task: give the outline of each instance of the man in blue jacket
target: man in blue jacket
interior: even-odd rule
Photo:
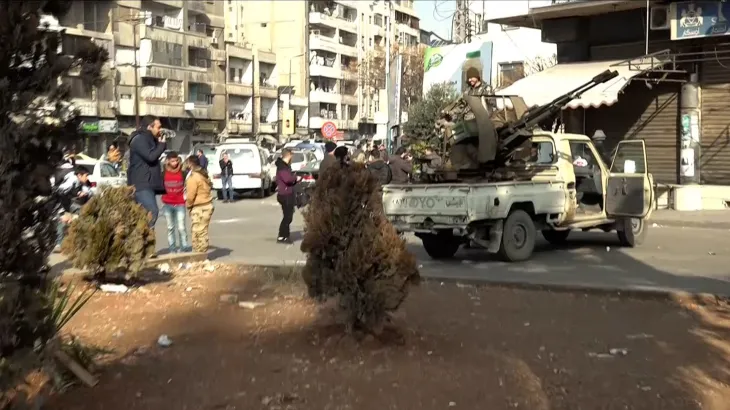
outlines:
[[[159,211],[155,195],[164,193],[164,187],[161,170],[160,159],[166,148],[165,136],[161,134],[161,124],[159,118],[149,115],[143,118],[140,129],[134,132],[129,143],[129,166],[127,172],[128,184],[135,187],[135,200],[151,214],[149,225],[154,229]]]

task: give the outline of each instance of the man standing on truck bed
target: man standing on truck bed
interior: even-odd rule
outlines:
[[[391,172],[391,183],[396,184],[405,184],[409,182],[410,176],[413,172],[413,168],[412,163],[408,157],[405,147],[401,146],[396,150],[395,155],[392,155],[389,159],[389,164]]]

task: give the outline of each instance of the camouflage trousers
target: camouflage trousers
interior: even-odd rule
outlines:
[[[195,206],[190,209],[191,225],[191,240],[193,252],[207,252],[209,245],[209,227],[214,209],[213,203],[211,203],[209,204]]]

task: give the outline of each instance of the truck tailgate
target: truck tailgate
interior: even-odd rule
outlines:
[[[427,185],[387,185],[383,187],[383,204],[386,215],[391,216],[402,215],[407,216],[434,217],[446,217],[453,216],[466,217],[468,213],[468,198],[470,190],[468,186],[440,185]]]

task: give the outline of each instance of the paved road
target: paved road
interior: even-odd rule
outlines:
[[[704,229],[657,224],[651,228],[647,242],[641,247],[633,249],[619,248],[615,234],[593,233],[575,233],[568,247],[557,249],[541,241],[532,260],[524,263],[510,264],[498,261],[479,250],[461,250],[456,260],[447,262],[433,261],[425,254],[418,239],[409,237],[409,245],[418,258],[423,276],[455,277],[462,279],[480,279],[504,282],[509,281],[580,286],[638,289],[679,290],[730,295],[730,229]],[[222,261],[258,264],[294,264],[305,259],[299,248],[302,229],[302,216],[297,213],[292,228],[296,244],[290,246],[280,245],[275,242],[281,211],[274,197],[264,199],[245,199],[233,204],[217,203],[211,230],[211,258]],[[157,230],[160,247],[166,244],[165,222],[161,219]]]

